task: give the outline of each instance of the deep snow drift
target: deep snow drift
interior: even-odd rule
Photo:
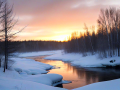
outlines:
[[[53,74],[55,75],[46,74],[46,76],[40,75],[21,75],[15,71],[13,70],[6,70],[5,74],[3,71],[3,68],[0,68],[0,90],[65,90],[65,89],[49,86],[47,85],[50,85],[56,81],[57,81],[61,80],[62,76],[60,75],[59,75]],[[54,77],[56,78],[53,78]]]

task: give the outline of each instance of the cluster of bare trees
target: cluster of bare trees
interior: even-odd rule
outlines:
[[[100,12],[100,14],[98,20],[97,19],[98,24],[98,28],[97,33],[95,33],[95,29],[96,28],[92,27],[92,30],[88,30],[88,28],[85,24],[85,28],[83,28],[87,31],[83,34],[80,33],[78,37],[77,33],[73,33],[71,39],[66,43],[65,47],[65,51],[68,52],[76,52],[83,53],[84,56],[88,54],[85,53],[90,52],[93,54],[98,52],[101,57],[106,57],[111,56],[109,57],[116,56],[120,56],[120,50],[119,52],[120,45],[120,41],[119,43],[120,37],[120,9],[116,8],[110,8],[108,9],[102,9]]]
[[[97,39],[96,41],[97,37],[95,33],[94,28],[92,34],[88,31],[88,28],[85,24],[85,28],[86,32],[84,33],[79,33],[81,34],[75,33],[77,32],[72,33],[71,37],[67,43],[65,43],[65,47],[64,48],[65,52],[72,53],[70,52],[82,53],[84,57],[85,56],[87,55],[87,52],[91,52],[93,55],[97,50],[96,44],[98,43],[96,43]]]
[[[101,9],[101,13],[98,20],[99,27],[103,33],[102,34],[106,33],[105,34],[107,35],[107,41],[109,49],[109,55],[112,56],[115,54],[115,49],[117,49],[118,53],[118,56],[120,56],[119,49],[119,40],[120,26],[120,9],[114,8],[108,8],[110,9],[102,10]],[[117,44],[117,48],[114,47],[116,47],[116,46]],[[104,32],[105,30],[107,32]]]

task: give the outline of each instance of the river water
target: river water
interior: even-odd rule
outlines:
[[[39,56],[35,57],[30,57],[30,58],[40,62],[52,65],[56,67],[57,68],[49,70],[49,73],[54,73],[59,74],[63,76],[63,80],[73,81],[72,82],[72,83],[60,85],[60,86],[64,88],[71,89],[80,87],[93,83],[98,82],[111,80],[120,78],[120,69],[100,68],[82,68],[71,66],[71,64],[70,63],[66,63],[61,61],[55,60],[48,60],[42,59],[46,56]]]

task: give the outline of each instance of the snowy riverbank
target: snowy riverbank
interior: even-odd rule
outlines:
[[[16,57],[10,59],[14,61],[14,63],[8,71],[7,69],[5,73],[3,72],[3,68],[0,68],[0,90],[66,90],[63,88],[52,87],[58,84],[64,83],[62,81],[62,79],[63,77],[61,75],[57,74],[44,74],[42,73],[46,73],[49,71],[45,71],[52,68],[53,66],[39,62],[35,61],[31,59],[21,58],[22,57],[30,56],[34,55],[32,56],[45,55],[50,55],[56,53],[52,51],[47,51],[49,52],[39,52],[18,54],[18,57]]]
[[[99,55],[89,55],[85,57],[82,56],[82,54],[74,53],[66,53],[66,55],[63,51],[60,51],[56,52],[56,54],[49,56],[45,57],[45,59],[47,59],[51,60],[49,59],[54,60],[61,60],[66,62],[70,62],[73,66],[86,67],[98,67],[113,66],[120,65],[120,57],[116,57],[108,58],[101,59],[97,56]],[[109,62],[112,60],[113,60],[113,63]],[[115,59],[115,63],[114,61]]]
[[[99,55],[91,55],[84,57],[80,54],[72,53],[70,53],[66,54],[62,52],[64,51],[60,51],[55,54],[50,56],[45,57],[45,59],[57,60],[61,60],[66,62],[70,62],[73,66],[88,67],[105,67],[105,65],[112,66],[120,65],[120,58],[118,57],[107,58],[103,59],[99,59],[98,56]],[[119,82],[120,84],[120,79],[115,79],[117,80],[113,80],[101,82],[95,83],[88,85],[78,88],[72,90],[119,90],[120,87]],[[111,60],[115,60],[115,62],[111,63],[110,62]],[[113,74],[112,72],[111,74]]]
[[[0,90],[67,90],[63,88],[51,87],[54,86],[58,83],[62,83],[62,76],[57,74],[42,74],[49,72],[45,70],[50,69],[53,67],[50,65],[46,64],[34,61],[35,60],[30,59],[22,58],[23,57],[46,55],[50,55],[52,56],[47,56],[46,59],[50,59],[67,61],[71,62],[71,64],[75,66],[92,67],[100,67],[104,65],[102,64],[112,65],[116,65],[120,64],[119,58],[117,57],[112,58],[108,58],[103,60],[98,59],[96,55],[92,56],[90,55],[86,57],[82,57],[82,55],[73,53],[69,54],[64,54],[62,50],[59,50],[55,51],[47,51],[23,53],[15,53],[18,54],[18,57],[14,58],[10,58],[14,61],[14,63],[11,67],[10,70],[6,70],[5,74],[4,72],[3,74],[3,68],[0,68]],[[117,80],[114,80],[102,82],[92,84],[82,87],[75,89],[72,90],[118,90],[120,87],[118,83],[120,83],[120,79],[115,79]],[[113,63],[108,62],[112,59],[114,59],[117,61]]]

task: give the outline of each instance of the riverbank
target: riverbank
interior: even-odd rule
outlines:
[[[99,55],[95,54],[95,55],[88,54],[88,56],[83,57],[83,55],[78,53],[65,53],[62,51],[58,51],[60,52],[56,52],[56,54],[45,57],[44,59],[55,60],[61,60],[65,62],[70,62],[73,66],[84,67],[111,67],[109,66],[113,67],[116,66],[120,66],[120,57],[115,56],[110,58],[111,57],[107,58],[101,59],[100,60]]]
[[[72,81],[72,83],[66,84],[62,84],[61,87],[72,90],[72,89],[81,87],[91,84],[99,82],[107,81],[115,79],[118,79],[120,76],[120,71],[119,69],[111,68],[85,68],[72,66],[71,64],[67,62],[63,62],[59,60],[47,60],[42,58],[44,58],[47,56],[36,56],[34,57],[29,57],[27,58],[34,59],[36,61],[37,61],[47,64],[54,66],[56,68],[49,70],[48,74],[49,73],[53,73],[58,74],[63,76],[63,80]],[[110,74],[113,73],[115,74]]]
[[[105,68],[109,66],[110,67],[119,66],[120,64],[120,57],[115,57],[117,56],[110,58],[108,58],[100,59],[98,55],[97,54],[95,55],[91,55],[89,54],[88,56],[84,57],[80,54],[76,53],[69,53],[65,54],[62,50],[61,52],[59,52],[55,54],[44,58],[45,59],[57,60],[61,60],[65,62],[69,62],[72,64],[70,65],[81,67],[94,67],[92,68],[96,67],[100,67]],[[120,79],[117,79],[113,80],[107,81],[95,83],[88,85],[78,88],[72,90],[119,90],[120,87],[119,82],[120,84]],[[114,73],[109,73],[112,74]],[[111,62],[112,61],[114,62]]]
[[[57,74],[51,74],[53,75],[46,74],[46,76],[45,76],[41,73],[47,73],[47,71],[45,70],[52,68],[52,66],[47,64],[40,63],[30,59],[20,58],[22,57],[46,55],[52,55],[45,58],[49,59],[48,58],[60,60],[60,59],[64,61],[68,61],[72,63],[73,64],[72,65],[80,66],[82,61],[84,64],[82,63],[82,65],[88,67],[93,66],[95,67],[103,64],[99,63],[97,63],[97,61],[101,59],[93,60],[93,59],[97,59],[95,57],[93,58],[93,56],[83,57],[79,54],[65,54],[60,50],[57,51],[43,51],[39,52],[23,53],[15,53],[19,55],[18,56],[17,58],[11,58],[14,62],[13,66],[11,63],[10,67],[12,67],[8,70],[6,70],[6,73],[3,73],[3,68],[0,68],[0,90],[67,90],[63,88],[59,88],[50,86],[51,85],[62,80],[62,76]],[[120,83],[120,79],[115,79],[117,80],[114,80],[92,84],[82,87],[75,89],[78,90],[119,90],[120,86],[117,84]],[[110,63],[108,58],[108,60],[105,61],[101,60],[102,63],[105,62],[108,64],[109,63],[112,65],[114,65],[115,63]],[[116,56],[116,65],[117,64],[119,64],[118,58]],[[72,62],[76,61],[75,62],[79,61],[78,65],[77,63],[75,64]],[[84,62],[83,59],[84,61],[85,59],[85,62]],[[92,61],[96,61],[94,62]],[[95,65],[96,64],[98,65]]]
[[[25,56],[30,55],[30,53],[25,53],[28,55],[23,54],[19,54],[18,57],[10,58],[12,61],[13,62],[10,62],[9,68],[4,74],[3,69],[4,68],[0,68],[0,90],[67,90],[63,88],[52,87],[58,84],[61,84],[62,82],[63,77],[61,75],[57,74],[45,74],[49,72],[47,70],[52,68],[53,66],[39,62],[36,61],[31,59],[21,58],[22,56],[19,55],[23,55]],[[49,55],[53,54],[53,52],[49,51],[51,52],[45,52],[46,53],[44,54],[44,52],[39,52],[39,53],[39,55]],[[33,55],[34,56],[33,52],[32,54],[31,52],[31,56]],[[38,55],[37,53],[38,53],[37,51],[35,54]]]

